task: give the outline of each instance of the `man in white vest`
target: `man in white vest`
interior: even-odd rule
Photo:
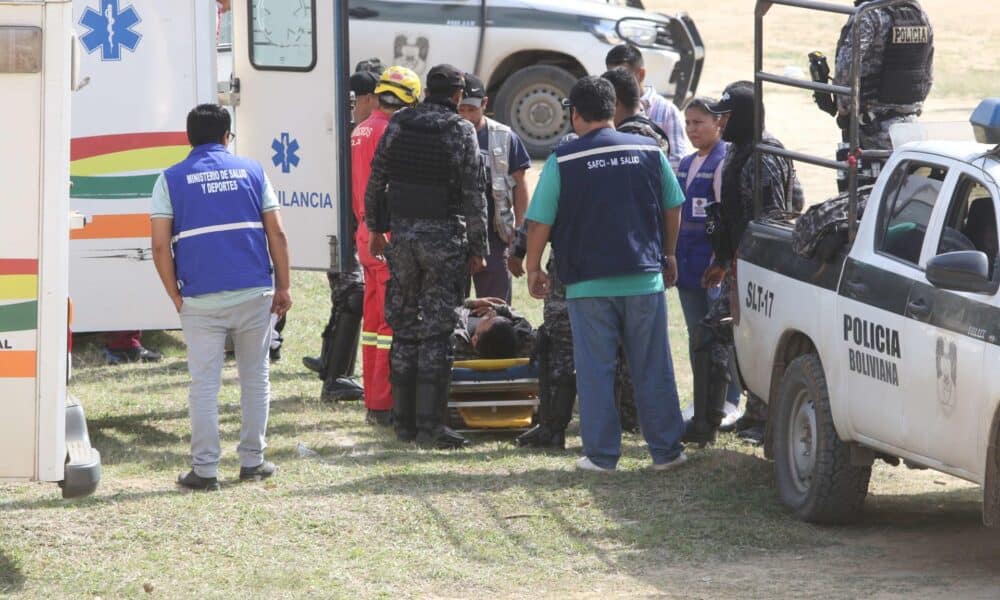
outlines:
[[[465,93],[458,109],[461,116],[472,123],[476,129],[480,148],[488,177],[487,193],[489,226],[489,252],[486,269],[472,276],[477,297],[500,297],[510,306],[512,290],[512,281],[507,262],[516,230],[523,222],[528,203],[528,196],[524,178],[525,172],[530,166],[530,157],[522,141],[509,127],[485,116],[489,98],[482,82],[476,75],[465,73]]]

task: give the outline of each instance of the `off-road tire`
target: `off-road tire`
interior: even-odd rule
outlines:
[[[833,423],[827,386],[821,361],[816,354],[806,354],[793,360],[783,374],[772,411],[774,452],[777,484],[781,500],[799,518],[808,522],[826,524],[843,524],[855,521],[861,514],[871,474],[871,467],[852,466],[849,446],[839,439]],[[815,448],[811,477],[801,477],[797,474],[803,471],[793,457],[807,447]],[[797,435],[793,430],[793,411],[808,422],[810,402],[815,425],[810,436]]]
[[[561,100],[568,97],[570,90],[578,78],[562,68],[551,65],[535,65],[518,70],[504,81],[492,103],[496,119],[512,128],[524,144],[532,158],[542,159],[548,156],[554,146],[568,133],[572,131],[568,111],[559,105]],[[526,111],[534,96],[536,102],[542,102],[542,115],[552,117],[552,127],[533,126],[522,121],[523,107]]]

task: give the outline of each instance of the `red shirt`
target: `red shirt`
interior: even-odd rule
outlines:
[[[352,177],[352,207],[358,225],[355,237],[360,262],[364,265],[371,265],[377,262],[368,252],[369,232],[365,223],[365,193],[371,172],[371,163],[377,146],[387,127],[390,117],[386,112],[375,109],[368,118],[354,128],[351,135]]]

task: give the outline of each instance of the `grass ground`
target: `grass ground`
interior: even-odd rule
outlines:
[[[328,405],[318,402],[319,381],[299,367],[300,356],[315,353],[328,306],[324,277],[311,272],[294,275],[296,303],[286,333],[285,359],[274,367],[268,457],[281,466],[277,478],[262,484],[236,484],[235,449],[239,427],[235,366],[228,362],[221,396],[225,486],[220,494],[182,494],[171,483],[187,467],[189,435],[183,343],[176,333],[149,332],[145,341],[167,354],[159,365],[102,366],[96,339],[83,339],[77,347],[72,392],[85,401],[93,443],[101,450],[105,476],[95,496],[67,503],[50,484],[0,484],[0,594],[37,598],[208,597],[464,598],[469,597],[830,598],[997,597],[1000,541],[980,524],[980,492],[975,486],[935,473],[877,466],[864,521],[849,528],[821,528],[794,521],[777,502],[770,463],[728,435],[715,448],[692,451],[689,466],[669,474],[652,474],[640,437],[626,434],[621,472],[606,477],[574,472],[571,465],[581,446],[573,424],[566,454],[514,450],[507,436],[482,436],[465,452],[419,451],[363,424],[363,409],[357,404]],[[924,0],[938,28],[937,85],[927,113],[964,121],[977,96],[997,94],[996,9],[971,0]],[[703,92],[716,94],[728,81],[751,76],[752,3],[748,0],[680,0],[650,5],[692,13],[710,46]],[[778,92],[769,108],[771,128],[791,146],[825,152],[836,133],[805,98]],[[838,23],[776,16],[777,70],[815,46],[831,51]],[[670,293],[671,334],[682,402],[691,396],[685,336],[675,295]],[[805,176],[807,192],[818,199],[831,184],[823,172]],[[541,313],[517,282],[517,302],[537,324]]]

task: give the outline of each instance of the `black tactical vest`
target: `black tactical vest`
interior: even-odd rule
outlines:
[[[862,77],[860,96],[863,105],[870,103],[905,105],[923,102],[929,92],[933,51],[933,32],[926,14],[917,5],[907,4],[879,10],[888,13],[890,22],[883,56],[881,72]],[[850,35],[849,29],[845,28],[843,35]]]
[[[461,155],[454,150],[461,145],[453,138],[461,135],[461,117],[439,106],[424,104],[402,111],[396,117],[400,130],[387,151],[387,165],[390,178],[388,186],[388,202],[391,217],[433,219],[448,219],[460,214],[460,195],[459,184]]]

